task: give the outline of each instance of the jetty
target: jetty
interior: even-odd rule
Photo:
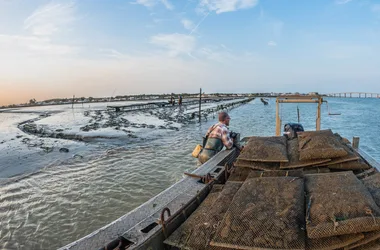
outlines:
[[[329,97],[347,98],[380,98],[380,93],[361,92],[341,92],[339,93],[332,93],[324,94]]]
[[[174,104],[169,101],[162,101],[158,102],[151,102],[134,104],[124,105],[109,105],[107,106],[107,110],[113,110],[117,112],[125,112],[142,110],[160,108],[178,106],[178,104]],[[200,103],[208,103],[226,101],[232,100],[237,98],[202,98]],[[196,104],[200,104],[198,99],[191,99],[189,100],[183,101],[182,106],[187,106]]]

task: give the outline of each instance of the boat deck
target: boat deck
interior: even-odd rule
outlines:
[[[377,249],[379,248],[362,248],[377,244],[380,237],[380,223],[377,212],[380,201],[376,201],[378,205],[372,203],[371,210],[364,215],[367,225],[363,231],[357,230],[320,237],[311,236],[309,232],[320,232],[309,226],[310,218],[314,218],[316,210],[310,210],[315,201],[308,192],[312,187],[309,183],[318,181],[319,176],[339,179],[340,181],[331,183],[343,183],[352,180],[352,175],[362,189],[368,180],[379,177],[380,164],[363,151],[353,149],[351,145],[337,137],[347,154],[343,156],[329,158],[329,161],[314,159],[300,161],[298,153],[294,156],[289,146],[291,142],[278,137],[270,143],[269,151],[259,154],[255,150],[249,151],[250,145],[257,145],[257,138],[250,137],[242,140],[248,143],[241,155],[236,149],[223,151],[194,171],[191,176],[204,177],[208,175],[212,177],[210,183],[205,177],[201,183],[200,179],[187,176],[183,179],[147,202],[114,222],[81,239],[60,249],[127,249],[279,249],[337,249],[345,247],[349,249]],[[347,218],[337,216],[329,225],[334,233]],[[271,162],[263,161],[262,157],[272,157]],[[345,190],[349,187],[338,187],[337,190]],[[277,145],[285,142],[285,149]],[[286,156],[285,161],[279,155]],[[262,142],[269,142],[266,137]],[[334,197],[335,201],[340,198]]]
[[[364,249],[380,242],[380,196],[376,196],[380,190],[380,181],[379,164],[363,151],[354,149],[341,138],[332,134],[323,138],[325,145],[339,142],[344,151],[338,149],[338,145],[333,145],[330,152],[320,151],[321,155],[329,155],[330,159],[322,161],[314,156],[319,152],[315,148],[310,159],[298,159],[307,156],[307,146],[301,149],[302,139],[287,140],[283,137],[249,137],[246,147],[235,163],[235,168],[223,186],[216,185],[196,211],[176,230],[163,242],[174,249],[315,249]],[[307,144],[312,144],[316,137],[306,137]],[[285,141],[287,151],[281,155],[281,149]],[[295,141],[296,150],[291,149]],[[337,157],[331,157],[333,153],[337,153]],[[288,157],[287,162],[283,157]]]

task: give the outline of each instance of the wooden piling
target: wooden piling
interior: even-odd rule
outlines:
[[[202,90],[200,87],[200,91],[199,104],[199,122],[201,122],[201,104],[202,96],[201,98],[202,94]]]
[[[353,137],[352,143],[352,147],[356,149],[360,148],[359,147],[359,142],[360,138],[358,137]]]

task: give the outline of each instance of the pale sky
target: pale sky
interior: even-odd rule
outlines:
[[[60,1],[30,0],[0,0],[0,105],[26,102],[33,97],[39,100],[76,95],[98,97],[146,93],[197,92],[201,86],[205,92],[306,92],[316,91],[322,93],[349,91],[362,91],[380,93],[380,1],[368,0],[125,0],[94,0]]]

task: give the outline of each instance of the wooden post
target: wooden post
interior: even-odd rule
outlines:
[[[316,130],[318,131],[320,130],[321,122],[321,110],[322,100],[323,102],[322,98],[319,98],[318,103],[317,113],[316,124]]]
[[[279,101],[277,97],[276,102],[276,136],[280,136],[281,130],[281,120],[279,116]]]
[[[202,89],[200,87],[200,91],[199,104],[199,122],[201,122],[201,104],[202,96],[201,98],[202,93]]]
[[[72,104],[72,108],[73,110],[74,103],[75,95],[73,95]]]
[[[358,149],[359,147],[359,142],[360,138],[358,137],[353,137],[352,144],[353,148]]]
[[[297,105],[297,111],[298,123],[300,123],[300,115],[299,108]]]

